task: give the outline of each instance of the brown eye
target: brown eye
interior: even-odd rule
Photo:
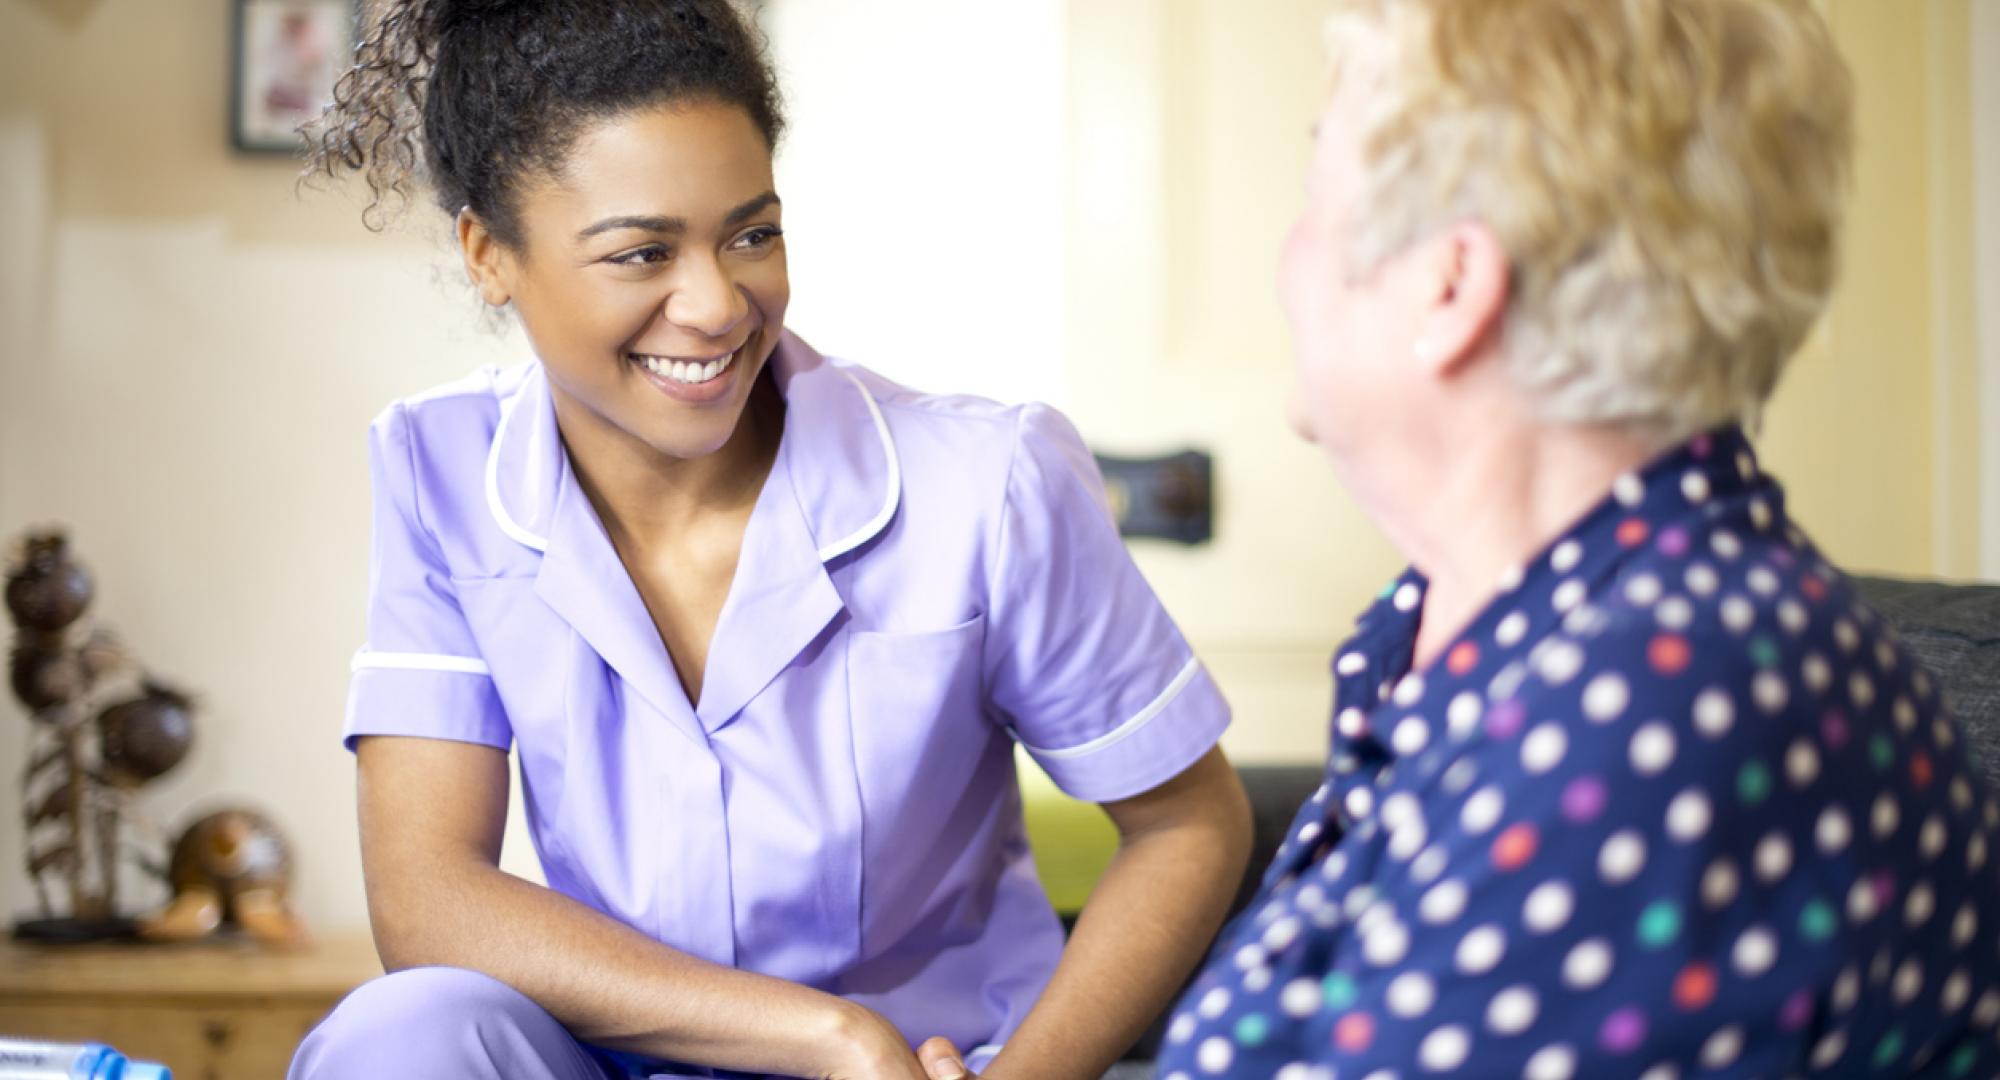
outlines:
[[[761,226],[745,233],[730,245],[733,250],[756,252],[770,248],[783,234],[783,230],[775,226]]]
[[[644,247],[609,257],[606,261],[616,265],[627,266],[644,266],[661,264],[671,259],[671,250],[659,245],[649,245]]]

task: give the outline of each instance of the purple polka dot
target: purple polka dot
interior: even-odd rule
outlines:
[[[1708,457],[1712,451],[1713,445],[1711,436],[1703,434],[1697,436],[1690,442],[1689,447],[1693,457],[1699,459]]]
[[[1517,700],[1509,700],[1494,705],[1489,711],[1485,720],[1485,729],[1489,737],[1497,739],[1506,739],[1518,734],[1525,722],[1526,716],[1525,707]]]
[[[1814,1012],[1812,995],[1809,991],[1801,990],[1789,997],[1781,1008],[1779,1016],[1779,1024],[1782,1030],[1797,1030],[1806,1026],[1812,1018]]]
[[[1605,783],[1596,776],[1581,776],[1570,782],[1563,791],[1561,798],[1562,810],[1566,818],[1573,823],[1584,823],[1595,819],[1606,806],[1608,794]]]
[[[1830,710],[1821,718],[1821,738],[1829,749],[1837,751],[1846,745],[1850,735],[1850,727],[1844,714],[1838,710]]]
[[[1677,526],[1670,526],[1657,533],[1656,544],[1660,552],[1672,558],[1683,557],[1688,551],[1691,543],[1689,535],[1685,529]]]
[[[1886,909],[1893,904],[1896,893],[1895,877],[1891,872],[1881,871],[1872,875],[1870,880],[1875,896],[1878,909]]]
[[[1645,1039],[1647,1031],[1647,1025],[1644,1015],[1637,1008],[1627,1007],[1610,1014],[1601,1028],[1599,1038],[1600,1044],[1606,1051],[1617,1054],[1626,1054],[1638,1049]]]
[[[1793,552],[1788,548],[1780,547],[1771,553],[1770,558],[1771,562],[1781,569],[1789,569],[1796,563],[1797,559]]]

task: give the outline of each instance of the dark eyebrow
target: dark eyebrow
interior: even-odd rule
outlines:
[[[656,233],[677,234],[686,232],[688,227],[684,218],[647,215],[624,215],[601,220],[581,230],[576,237],[580,241],[617,229],[635,229]],[[725,227],[736,226],[769,207],[780,204],[780,200],[774,191],[766,191],[731,210],[722,220]]]

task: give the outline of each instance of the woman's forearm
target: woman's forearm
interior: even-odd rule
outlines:
[[[675,950],[569,898],[471,859],[372,877],[369,903],[379,951],[390,970],[439,964],[482,971],[536,1000],[582,1041],[643,1055],[754,1072],[810,1077],[826,1075],[848,1052],[881,1036],[880,1020],[836,997],[783,980],[720,966]]]
[[[1208,812],[1144,831],[1126,833],[1113,860],[1085,906],[1053,978],[1034,1009],[982,1075],[985,1080],[1096,1080],[1130,1046],[1165,1006],[1204,953],[1238,887],[1250,844],[1248,812],[1231,772],[1228,789]]]

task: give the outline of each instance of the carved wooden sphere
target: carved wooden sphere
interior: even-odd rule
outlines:
[[[166,773],[186,756],[193,739],[190,699],[169,689],[149,682],[142,697],[108,707],[98,716],[103,761],[112,780],[124,786],[136,786]]]
[[[6,588],[6,604],[13,619],[21,628],[49,633],[64,629],[82,615],[92,599],[92,584],[86,571],[69,557],[67,539],[60,533],[29,535],[20,561],[9,571]]]

